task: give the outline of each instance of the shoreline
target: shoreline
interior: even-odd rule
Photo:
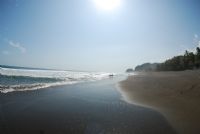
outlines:
[[[120,82],[119,85],[125,101],[132,104],[142,106],[153,109],[161,113],[177,131],[181,134],[200,134],[200,129],[198,124],[200,123],[200,115],[199,117],[200,109],[199,105],[200,103],[200,70],[192,71],[170,72],[152,72],[140,73],[137,75],[130,76],[125,80]]]
[[[158,112],[154,110],[134,105],[129,104],[121,100],[121,94],[116,90],[115,84],[124,79],[120,78],[112,78],[114,79],[103,80],[94,82],[82,83],[78,84],[54,87],[51,87],[46,90],[37,90],[25,92],[13,92],[5,94],[0,93],[0,125],[0,133],[13,134],[40,134],[38,133],[49,134],[63,133],[74,134],[93,134],[97,133],[112,134],[126,134],[130,133],[143,134],[177,134],[176,132],[162,115]]]

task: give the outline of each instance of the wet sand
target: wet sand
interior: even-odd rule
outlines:
[[[104,80],[96,82],[84,83],[50,88],[36,91],[18,92],[13,92],[5,94],[0,94],[0,133],[3,134],[174,134],[176,133],[163,116],[159,113],[151,109],[138,106],[127,103],[121,99],[121,95],[115,87],[116,83],[122,79],[115,79]]]
[[[134,104],[143,106],[151,108],[156,110],[162,113],[167,119],[176,129],[180,134],[199,134],[200,132],[200,92],[200,71],[183,71],[181,72],[158,72],[140,73],[137,75],[131,76],[126,80],[120,83],[122,93],[127,101]]]

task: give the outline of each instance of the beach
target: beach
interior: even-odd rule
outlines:
[[[157,111],[147,108],[127,103],[122,98],[122,96],[116,87],[116,84],[125,78],[112,78],[110,79],[101,80],[93,82],[88,82],[70,85],[66,85],[31,91],[27,91],[4,93],[0,93],[0,133],[3,134],[176,134],[176,132],[162,115]]]
[[[200,129],[199,125],[200,121],[200,115],[199,117],[200,109],[199,105],[200,103],[200,70],[191,71],[187,71],[173,72],[141,72],[136,75],[129,76],[125,81],[120,82],[121,91],[124,96],[126,101],[133,104],[150,108],[156,110],[161,113],[180,134],[200,134]]]

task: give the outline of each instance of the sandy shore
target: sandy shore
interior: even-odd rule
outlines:
[[[122,92],[126,98],[125,98],[128,102],[152,108],[162,113],[168,120],[177,130],[181,134],[199,134],[200,132],[200,92],[200,71],[183,71],[181,72],[158,72],[140,73],[137,75],[129,76],[127,80],[121,82],[120,84]]]

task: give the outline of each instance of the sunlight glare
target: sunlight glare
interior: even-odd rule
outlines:
[[[113,10],[120,6],[121,2],[121,0],[94,0],[95,3],[98,8],[104,10]]]

